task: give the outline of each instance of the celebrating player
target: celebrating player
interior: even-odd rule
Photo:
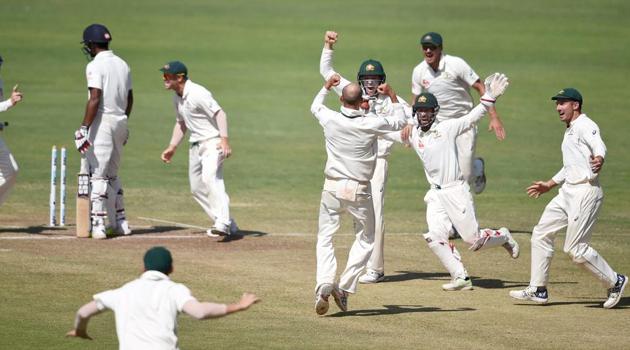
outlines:
[[[592,230],[598,217],[603,200],[603,192],[599,183],[599,174],[603,166],[606,153],[606,149],[597,124],[581,111],[583,100],[581,94],[575,88],[565,88],[550,99],[556,100],[556,108],[561,120],[567,126],[561,148],[563,157],[563,168],[548,181],[537,181],[527,188],[528,196],[536,198],[562,183],[558,194],[547,205],[538,223],[533,230],[531,240],[531,274],[530,285],[524,290],[510,291],[510,296],[516,299],[533,301],[539,303],[546,303],[548,299],[547,285],[549,280],[549,271],[554,249],[553,245],[556,232],[566,227],[566,236],[564,246],[564,252],[569,254],[574,262],[593,274],[608,290],[608,299],[603,303],[603,308],[613,308],[619,301],[628,281],[626,276],[615,272],[599,253],[589,244],[592,234]]]
[[[466,182],[458,164],[456,140],[459,136],[474,127],[487,111],[494,106],[496,99],[503,94],[508,85],[508,80],[503,74],[495,73],[485,80],[485,92],[481,99],[481,103],[468,114],[458,119],[448,119],[438,123],[434,122],[442,111],[435,96],[430,93],[420,93],[413,106],[413,112],[417,119],[418,127],[412,128],[409,142],[422,161],[430,188],[424,199],[427,205],[426,214],[429,231],[423,235],[430,248],[451,275],[452,280],[441,287],[446,291],[469,290],[473,288],[471,280],[461,260],[461,256],[453,244],[449,244],[448,240],[451,227],[455,227],[465,242],[471,245],[469,250],[476,251],[487,248],[503,246],[514,260],[519,256],[519,245],[512,237],[507,228],[479,230],[479,225],[476,218],[474,205],[468,182]],[[401,133],[393,133],[383,136],[402,143]]]
[[[6,199],[10,190],[15,183],[18,171],[18,166],[13,156],[1,137],[0,138],[0,205],[2,205]],[[17,90],[17,84],[12,90],[10,98],[3,102],[3,82],[0,78],[0,105],[0,112],[4,112],[15,105],[22,100],[22,93]],[[0,57],[0,68],[3,62],[2,57]]]
[[[214,225],[206,232],[210,236],[228,236],[237,232],[238,228],[235,221],[230,217],[229,204],[229,198],[226,192],[223,176],[223,163],[232,153],[228,138],[228,127],[226,114],[221,107],[206,88],[189,80],[186,66],[181,61],[172,61],[161,67],[165,88],[175,92],[173,99],[176,113],[176,120],[169,145],[161,154],[161,158],[165,163],[169,163],[174,155],[187,130],[190,130],[189,171],[190,187],[194,198],[213,221]]]
[[[173,260],[170,252],[165,247],[153,247],[144,254],[144,273],[137,279],[126,284],[120,288],[106,291],[94,295],[94,300],[82,306],[77,312],[73,329],[66,336],[91,339],[87,333],[87,325],[90,318],[108,309],[113,310],[115,314],[116,328],[120,350],[150,349],[178,349],[176,329],[178,313],[183,312],[199,320],[220,317],[246,309],[260,300],[253,294],[246,292],[236,304],[220,304],[197,301],[185,285],[174,282],[167,276],[173,272]]]
[[[378,138],[378,150],[374,174],[370,180],[371,184],[375,219],[375,230],[374,247],[367,265],[367,271],[358,281],[362,283],[378,283],[384,279],[384,224],[383,215],[385,188],[388,175],[388,163],[387,159],[390,153],[393,142],[380,138]],[[368,102],[362,104],[367,110],[366,116],[381,117],[392,116],[394,112],[393,101],[388,95],[379,93],[378,87],[384,84],[386,79],[386,74],[380,62],[372,59],[363,62],[356,77],[362,89],[363,99]],[[333,54],[333,45],[338,41],[338,33],[328,30],[325,34],[325,39],[320,61],[320,72],[325,80],[336,74],[332,66]],[[333,89],[340,96],[342,89],[351,82],[341,77],[341,83]],[[397,100],[404,108],[406,115],[410,117],[411,111],[406,102],[397,96]]]
[[[340,112],[335,112],[324,106],[324,100],[332,86],[338,86],[341,80],[339,75],[335,74],[329,78],[312,103],[311,111],[318,120],[324,131],[328,158],[325,167],[325,180],[321,197],[319,217],[319,229],[317,242],[316,313],[323,316],[328,310],[328,298],[332,294],[338,307],[343,311],[347,311],[347,299],[349,293],[355,293],[359,276],[363,271],[373,247],[374,235],[374,210],[370,180],[373,176],[377,155],[375,146],[379,135],[401,129],[406,123],[402,106],[398,101],[393,89],[387,84],[383,84],[378,87],[379,94],[387,95],[391,99],[393,112],[391,116],[379,118],[367,116],[360,107],[363,101],[360,85],[353,83],[347,84],[342,91],[341,100],[343,105]],[[336,285],[335,280],[337,266],[332,239],[340,224],[340,214],[346,210],[353,218],[356,238],[350,250],[346,267]]]
[[[128,139],[129,134],[127,121],[132,110],[133,100],[132,84],[130,69],[126,62],[109,50],[109,43],[112,39],[110,32],[103,24],[92,24],[83,31],[83,51],[93,60],[86,66],[86,74],[89,97],[81,126],[75,133],[75,142],[78,150],[85,155],[90,169],[91,198],[92,239],[106,239],[106,215],[109,226],[118,233],[127,235],[131,233],[125,214],[122,185],[118,175],[123,149]]]
[[[412,75],[412,85],[413,101],[423,92],[429,92],[435,96],[440,106],[440,112],[437,117],[438,122],[446,120],[460,118],[470,113],[473,106],[473,101],[469,91],[472,86],[481,96],[486,92],[484,85],[474,71],[463,59],[443,53],[443,42],[440,33],[430,32],[422,36],[420,42],[424,57],[423,61],[414,68]],[[485,189],[486,181],[484,169],[484,162],[482,158],[474,158],[477,130],[476,125],[457,137],[457,160],[464,179],[472,185],[475,193],[480,193]],[[501,140],[505,139],[505,131],[501,121],[494,107],[489,107],[489,130],[494,130],[497,139]],[[402,133],[404,139],[407,133]]]

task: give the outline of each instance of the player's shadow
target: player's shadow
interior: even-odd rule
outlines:
[[[53,227],[42,225],[34,226],[12,228],[0,228],[0,233],[26,233],[30,234],[51,235],[60,235],[50,231],[65,231],[69,227],[63,226],[65,227]]]
[[[173,232],[177,231],[186,230],[187,229],[182,227],[176,226],[152,226],[152,227],[136,229],[132,228],[132,235],[153,234],[158,233]]]
[[[467,307],[451,309],[443,309],[439,307],[416,305],[383,305],[384,308],[374,309],[352,310],[345,312],[338,312],[327,317],[365,316],[395,315],[397,314],[412,313],[437,312],[453,312],[476,311],[477,309]]]
[[[525,287],[529,286],[529,282],[517,281],[504,281],[499,279],[481,278],[473,276],[472,277],[473,286],[476,287],[486,289],[501,289],[510,288]]]
[[[428,280],[435,280],[450,279],[450,275],[448,273],[436,272],[425,272],[403,271],[396,271],[397,275],[386,275],[382,282],[400,282],[419,279]]]
[[[225,236],[218,240],[219,243],[226,243],[234,241],[240,240],[247,236],[256,237],[260,237],[265,236],[269,233],[258,231],[240,230],[236,233],[232,234],[228,236]]]

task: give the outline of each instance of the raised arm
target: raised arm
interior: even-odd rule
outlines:
[[[498,140],[504,140],[506,136],[505,130],[501,120],[496,110],[495,106],[488,107],[489,121],[488,131],[494,131],[495,135]],[[480,96],[484,95],[486,91],[485,86],[479,79],[471,86],[476,90],[477,90]]]
[[[455,120],[451,124],[455,126],[455,133],[458,135],[467,130],[478,122],[485,114],[489,109],[494,107],[496,101],[505,91],[509,85],[508,77],[500,73],[494,73],[486,78],[484,82],[485,92],[481,97],[480,101],[481,103],[474,108],[470,113],[463,117]]]
[[[320,73],[324,79],[324,80],[328,80],[332,75],[338,74],[340,78],[340,83],[334,87],[334,91],[339,95],[341,95],[343,88],[347,85],[351,83],[333,70],[333,53],[334,55],[333,45],[337,42],[338,38],[338,33],[331,31],[326,31],[324,41],[324,47],[320,59]]]
[[[321,125],[325,124],[330,116],[329,115],[330,110],[324,105],[324,100],[330,89],[334,86],[338,86],[341,79],[339,75],[335,74],[328,79],[322,88],[315,97],[311,106],[311,111],[314,116],[318,119]]]
[[[7,110],[15,105],[22,100],[23,96],[21,92],[19,91],[18,90],[18,85],[15,85],[12,91],[11,96],[10,98],[3,102],[0,102],[0,112],[3,112]]]
[[[200,302],[195,299],[190,300],[184,304],[183,309],[184,312],[198,320],[201,320],[225,316],[229,314],[248,309],[252,305],[260,301],[260,299],[255,295],[251,293],[244,293],[238,302],[230,304],[221,304],[205,302]]]

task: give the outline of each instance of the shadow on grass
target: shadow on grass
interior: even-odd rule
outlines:
[[[450,274],[446,273],[438,272],[424,272],[402,271],[396,271],[397,275],[387,275],[381,283],[392,282],[399,282],[419,279],[428,280],[437,280],[450,279]]]
[[[264,232],[256,231],[241,230],[237,232],[237,233],[226,236],[216,242],[223,243],[227,243],[243,239],[245,236],[260,237],[265,236],[268,234]]]
[[[30,234],[53,235],[58,235],[58,233],[50,232],[51,231],[66,231],[68,228],[68,226],[60,227],[53,227],[42,225],[37,226],[32,226],[16,228],[0,228],[0,233],[26,233]],[[43,232],[47,230],[49,232]]]
[[[176,226],[153,226],[153,227],[137,229],[132,229],[132,235],[152,234],[176,231],[186,230],[187,229],[182,227]]]
[[[375,309],[353,310],[345,312],[340,312],[327,316],[330,317],[363,316],[395,315],[398,314],[425,312],[452,312],[473,311],[477,310],[473,308],[466,308],[444,309],[436,307],[417,305],[383,305],[384,309]]]

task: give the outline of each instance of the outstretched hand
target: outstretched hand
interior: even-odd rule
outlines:
[[[526,190],[529,197],[537,198],[542,194],[546,193],[547,192],[556,185],[555,182],[551,181],[534,181]]]
[[[495,100],[504,93],[509,85],[509,82],[507,76],[501,73],[494,73],[486,78],[484,82],[485,88],[485,93]]]
[[[241,308],[241,310],[245,310],[249,308],[252,305],[256,303],[260,302],[260,300],[255,294],[246,292],[242,296],[238,303]]]

